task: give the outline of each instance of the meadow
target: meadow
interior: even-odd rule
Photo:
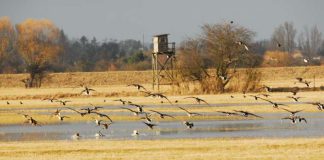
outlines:
[[[170,107],[167,101],[161,104],[161,99],[149,97],[144,97],[143,93],[132,87],[126,87],[131,83],[142,83],[147,89],[151,89],[151,71],[141,71],[131,72],[125,71],[115,72],[80,73],[57,73],[49,74],[49,78],[45,80],[41,88],[25,89],[23,85],[19,80],[25,78],[27,74],[14,74],[0,75],[0,125],[23,124],[24,118],[19,113],[26,113],[30,114],[43,124],[60,123],[58,119],[42,114],[44,108],[50,113],[63,106],[58,103],[52,103],[41,99],[52,97],[71,101],[66,106],[73,107],[83,107],[92,104],[99,106],[108,106],[101,111],[110,114],[115,121],[138,121],[139,119],[131,114],[119,115],[114,113],[125,111],[121,109],[109,109],[122,104],[113,100],[121,98],[140,104],[146,105],[146,109],[153,109],[168,113],[177,113],[176,120],[225,120],[244,119],[244,117],[228,117],[217,114],[217,111],[247,110],[256,114],[269,113],[287,113],[283,110],[275,109],[269,104],[263,101],[257,101],[249,95],[256,95],[260,93],[247,93],[245,99],[242,93],[209,94],[199,95],[193,93],[180,95],[173,93],[173,88],[169,86],[162,86],[161,89],[175,105]],[[113,140],[97,140],[81,139],[76,141],[68,140],[46,141],[36,141],[0,142],[0,159],[86,159],[172,159],[274,159],[322,159],[324,153],[321,149],[324,145],[324,138],[245,138],[221,138],[146,140],[125,140],[121,139]],[[315,77],[316,87],[324,86],[324,66],[318,67],[297,67],[275,68],[261,68],[262,78],[261,83],[273,87],[303,87],[302,84],[295,84],[295,77],[302,77],[310,81]],[[275,92],[268,98],[276,102],[289,103],[290,110],[303,110],[303,112],[318,112],[317,108],[306,102],[323,102],[323,91],[314,91],[310,90],[297,94],[303,97],[298,104],[287,98],[292,93],[284,92]],[[69,114],[70,118],[66,122],[83,122],[94,121],[92,116],[81,117],[70,110],[64,110],[62,114]],[[190,111],[213,115],[192,117],[190,119],[178,109],[176,105],[191,105],[196,104],[190,107]],[[183,99],[188,96],[197,96],[207,101],[212,106],[198,105],[191,99]],[[82,87],[78,86],[83,83],[96,90],[92,95],[81,95]],[[11,104],[6,105],[7,101]]]
[[[257,139],[245,139],[241,138],[223,139],[183,139],[161,140],[89,140],[67,141],[47,141],[25,142],[0,142],[0,160],[10,159],[14,160],[27,159],[56,159],[67,160],[76,159],[80,160],[101,159],[112,159],[127,160],[136,159],[147,160],[151,159],[160,160],[176,160],[198,159],[200,160],[221,159],[298,159],[302,160],[309,159],[322,159],[324,155],[323,147],[324,145],[324,138],[296,138],[274,139],[265,139],[261,138]]]

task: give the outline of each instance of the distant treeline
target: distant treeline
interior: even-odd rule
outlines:
[[[114,40],[99,42],[93,37],[89,38],[85,36],[74,39],[69,38],[62,29],[58,29],[50,20],[40,20],[28,19],[19,24],[13,25],[8,17],[0,17],[0,73],[18,73],[35,71],[44,69],[54,72],[89,71],[126,70],[145,70],[151,68],[151,55],[152,45],[144,45],[138,40],[131,39],[118,41]],[[324,45],[321,32],[315,26],[309,29],[306,29],[297,36],[297,32],[292,23],[285,22],[285,23],[274,29],[273,35],[270,40],[255,41],[251,40],[248,45],[251,53],[252,52],[259,56],[259,65],[269,66],[302,65],[299,61],[295,63],[291,61],[291,58],[301,57],[309,59],[315,65],[321,63],[320,56],[324,56]],[[182,45],[178,44],[180,52]],[[185,39],[182,43],[188,42]],[[208,67],[208,62],[204,65]]]

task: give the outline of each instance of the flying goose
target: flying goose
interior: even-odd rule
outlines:
[[[121,107],[119,108],[125,109],[131,112],[136,116],[137,116],[143,112],[139,112],[125,107]]]
[[[54,101],[58,101],[58,99],[54,98],[46,98],[42,99],[42,101],[47,100],[51,102],[52,104]]]
[[[323,104],[319,102],[312,102],[307,104],[311,104],[317,106],[318,110],[324,110],[324,104]]]
[[[190,112],[184,108],[182,107],[177,107],[186,112],[188,117],[197,116],[202,116],[202,114],[194,112]]]
[[[127,104],[131,104],[132,102],[121,99],[117,99],[112,101],[118,101],[122,103],[124,106],[127,102]]]
[[[163,113],[153,110],[148,110],[155,113],[159,115],[160,118],[165,119],[163,118],[167,117],[176,118],[168,114]]]
[[[133,86],[137,88],[139,91],[141,88],[144,89],[146,92],[146,88],[143,86],[139,84],[129,84],[126,86]]]
[[[86,95],[90,95],[90,91],[97,91],[91,88],[89,88],[86,86],[85,85],[84,90],[82,90],[80,94],[86,93]]]
[[[106,114],[95,112],[91,112],[91,114],[95,114],[100,117],[104,117],[108,119],[111,123],[113,122],[111,118]]]
[[[55,101],[58,102],[65,106],[67,102],[71,102],[72,101],[64,100],[66,101],[60,100]]]
[[[87,114],[89,113],[85,112],[80,112],[72,108],[68,107],[66,107],[66,108],[71,110],[79,114],[81,115],[79,116],[83,116],[82,117]]]
[[[192,97],[194,96],[190,97],[186,97],[183,99],[195,99],[197,103],[198,102],[200,105],[201,103],[202,102],[208,105],[209,106],[211,105],[204,100],[198,97]]]
[[[149,127],[151,129],[152,129],[156,126],[158,125],[152,123],[142,122]]]
[[[233,112],[221,111],[217,111],[217,112],[225,114],[227,116],[240,115],[240,114]]]
[[[287,96],[287,98],[291,98],[292,99],[296,102],[298,102],[299,99],[304,97],[297,97],[291,96]]]
[[[279,103],[273,102],[269,100],[263,98],[259,98],[270,103],[273,105],[273,108],[278,109],[278,108],[281,104],[283,106],[287,106],[287,105]]]
[[[286,111],[291,113],[291,116],[295,116],[295,114],[300,112],[304,110],[302,110],[292,111],[284,108],[280,108]]]
[[[236,41],[238,42],[234,42],[241,46],[243,46],[246,51],[249,51],[249,49],[247,45],[242,41]]]
[[[129,105],[135,106],[137,108],[138,112],[143,112],[143,109],[144,105],[140,105],[132,103]]]
[[[264,118],[262,117],[257,115],[250,112],[239,110],[233,110],[236,112],[242,113],[244,117],[248,117],[249,115],[260,118]]]
[[[99,124],[103,126],[103,129],[108,129],[108,127],[113,123],[101,123]]]

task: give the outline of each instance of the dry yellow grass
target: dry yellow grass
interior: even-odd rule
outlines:
[[[5,160],[9,159],[14,160],[27,159],[54,159],[67,160],[76,159],[81,160],[92,159],[111,159],[130,160],[134,159],[147,160],[178,160],[197,159],[201,160],[222,159],[292,159],[299,159],[303,160],[308,159],[323,159],[324,155],[324,150],[322,149],[324,145],[324,138],[308,138],[264,139],[260,138],[256,139],[239,139],[200,139],[144,140],[91,140],[69,141],[51,141],[17,142],[0,142],[0,158]]]
[[[84,72],[62,73],[55,73],[49,74],[47,78],[43,81],[43,87],[48,88],[55,88],[74,87],[79,85],[83,83],[90,86],[100,86],[123,85],[132,83],[149,84],[152,82],[152,71],[110,71],[108,72]],[[280,83],[273,83],[273,87],[281,86],[279,87],[286,86],[286,84],[280,84],[283,82],[289,82],[293,81],[297,77],[303,77],[307,79],[312,80],[315,74],[319,86],[320,85],[324,85],[324,66],[311,66],[309,67],[279,67],[259,68],[258,70],[262,72],[262,82],[280,82]],[[22,88],[25,86],[21,81],[19,81],[29,76],[26,74],[0,74],[0,87],[7,88]],[[238,72],[239,73],[245,70],[239,69]],[[214,72],[212,69],[210,72]]]

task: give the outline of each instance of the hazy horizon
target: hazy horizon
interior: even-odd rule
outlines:
[[[28,18],[41,19],[48,19],[54,22],[56,26],[64,30],[70,39],[79,38],[84,35],[90,38],[95,37],[100,41],[114,39],[118,40],[131,39],[141,40],[144,33],[146,43],[151,42],[152,35],[163,33],[167,33],[171,34],[170,41],[180,42],[186,38],[198,35],[201,31],[200,27],[205,23],[209,23],[213,24],[232,20],[236,23],[244,26],[256,32],[256,40],[266,39],[270,38],[274,28],[286,21],[293,22],[300,33],[306,26],[310,27],[316,24],[320,31],[324,32],[324,21],[321,21],[321,17],[324,17],[324,12],[321,7],[324,6],[324,1],[316,0],[307,1],[299,0],[289,0],[283,1],[277,0],[271,1],[249,0],[244,1],[226,0],[221,0],[215,1],[211,0],[193,1],[195,0],[180,1],[164,0],[166,1],[150,0],[114,0],[110,1],[98,0],[91,1],[87,0],[58,0],[54,1],[48,0],[30,0],[26,1],[12,0],[0,0],[0,16],[8,16],[14,24],[19,23]]]

